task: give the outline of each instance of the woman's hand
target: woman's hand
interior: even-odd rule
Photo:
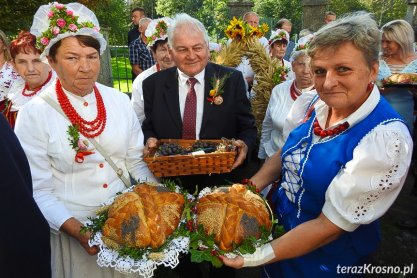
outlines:
[[[237,140],[233,142],[233,145],[237,147],[237,151],[238,153],[234,163],[232,166],[232,170],[236,169],[239,166],[245,161],[247,155],[248,149],[248,147],[243,140]]]
[[[244,263],[244,260],[242,256],[238,256],[232,259],[228,258],[224,256],[220,255],[219,257],[225,265],[233,268],[238,269],[242,268]]]
[[[79,221],[73,217],[67,220],[61,225],[60,230],[66,233],[77,240],[80,244],[86,251],[89,255],[93,255],[98,254],[99,250],[98,246],[90,246],[88,243],[89,240],[92,232],[80,233],[81,229],[84,225]]]

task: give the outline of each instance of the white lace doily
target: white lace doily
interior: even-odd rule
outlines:
[[[157,253],[152,251],[151,249],[143,255],[142,259],[133,259],[127,256],[120,256],[117,251],[108,247],[102,240],[102,233],[98,232],[89,241],[90,246],[97,245],[101,249],[97,255],[97,264],[101,267],[111,267],[122,273],[137,273],[145,278],[152,277],[155,269],[161,265],[168,267],[175,268],[179,262],[179,253],[188,253],[189,245],[189,237],[184,237],[182,236],[172,239],[162,251]],[[117,196],[115,196],[103,204],[103,206],[111,205]],[[133,190],[134,186],[133,186],[121,192],[124,193]],[[180,192],[179,187],[176,187],[176,193]],[[187,198],[192,199],[192,195],[188,195]]]

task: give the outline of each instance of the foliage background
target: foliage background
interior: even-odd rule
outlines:
[[[100,22],[101,26],[109,28],[109,39],[111,45],[126,45],[127,32],[130,28],[130,9],[137,6],[145,8],[149,17],[154,18],[162,16],[172,16],[177,13],[184,12],[201,20],[206,27],[212,40],[217,41],[224,39],[224,30],[230,19],[226,0],[101,0],[83,0],[77,1],[84,4],[95,12]],[[405,17],[407,9],[407,0],[328,0],[328,10],[334,11],[339,16],[345,13],[360,10],[366,10],[374,13],[376,19],[380,26],[391,20]],[[16,36],[19,30],[30,28],[34,14],[39,6],[51,2],[47,0],[0,0],[0,29],[4,31],[11,37]],[[289,18],[293,23],[293,35],[301,30],[302,9],[300,0],[254,0],[254,10],[260,14],[261,22],[265,22],[272,28],[281,17]],[[75,2],[71,0],[62,0],[58,2],[64,3]]]

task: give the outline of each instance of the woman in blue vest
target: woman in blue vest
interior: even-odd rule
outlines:
[[[369,254],[376,250],[379,240],[378,219],[387,211],[398,195],[405,181],[412,153],[412,140],[408,130],[402,119],[381,96],[374,82],[377,78],[380,35],[376,23],[368,13],[360,12],[347,16],[322,27],[312,40],[308,52],[310,57],[314,83],[317,93],[306,93],[297,99],[289,115],[287,129],[292,129],[282,149],[270,158],[251,181],[260,189],[280,177],[280,186],[273,197],[276,205],[276,212],[287,233],[256,250],[254,254],[232,259],[222,257],[225,264],[236,268],[266,264],[264,274],[268,277],[333,277],[343,273],[349,278],[349,267],[364,266]]]

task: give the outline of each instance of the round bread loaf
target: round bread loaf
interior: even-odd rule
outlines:
[[[140,184],[135,187],[133,191],[125,193],[117,197],[109,209],[108,214],[108,218],[105,223],[102,230],[106,242],[112,241],[119,245],[131,247],[144,248],[149,247],[155,249],[161,246],[165,243],[167,237],[171,235],[178,226],[183,212],[185,200],[182,194],[169,191],[166,187],[144,184]]]
[[[221,250],[228,251],[232,251],[234,246],[239,246],[245,238],[252,236],[259,238],[261,234],[261,227],[264,226],[268,231],[271,227],[271,222],[269,213],[262,198],[250,191],[243,184],[235,184],[230,187],[224,187],[217,189],[213,192],[204,196],[198,200],[197,207],[197,225],[201,224],[208,235],[215,234],[215,242]]]

